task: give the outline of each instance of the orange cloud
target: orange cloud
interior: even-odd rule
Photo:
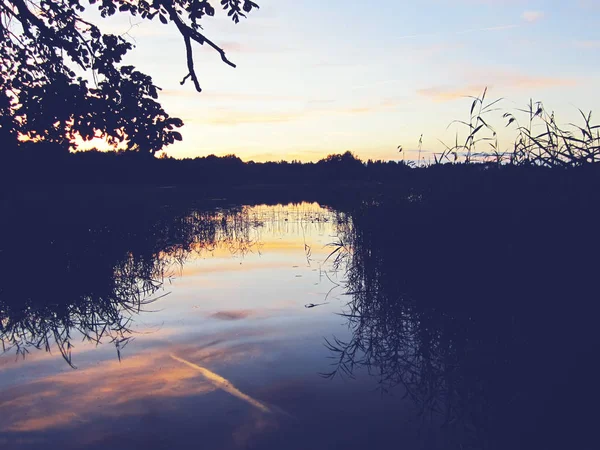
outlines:
[[[2,399],[0,410],[4,420],[0,426],[1,431],[38,431],[91,421],[94,415],[107,416],[139,414],[141,409],[134,402],[149,397],[161,397],[170,398],[201,394],[214,390],[213,386],[208,383],[199,382],[195,373],[183,367],[168,364],[164,356],[157,358],[144,355],[125,359],[122,363],[113,361],[94,368],[69,372],[26,385],[15,391],[1,394],[16,396],[8,400]],[[19,395],[25,389],[33,394]]]
[[[273,113],[231,110],[228,111],[223,111],[207,117],[195,120],[199,122],[215,125],[238,125],[245,124],[268,123],[278,123],[298,120],[306,116],[304,112],[287,112]]]
[[[191,118],[187,119],[186,122],[192,122],[216,125],[236,125],[266,123],[276,123],[287,122],[305,119],[311,119],[325,116],[342,115],[358,115],[376,113],[388,110],[398,105],[399,102],[392,100],[386,100],[377,104],[369,105],[351,106],[327,109],[311,109],[292,111],[273,112],[255,111],[242,111],[234,109],[228,109],[224,108],[207,117]]]
[[[463,87],[443,86],[421,89],[417,91],[419,95],[427,97],[436,102],[443,102],[450,101],[471,96],[479,96],[487,86],[488,90],[493,86],[497,87],[519,89],[535,89],[568,86],[573,86],[577,84],[577,80],[568,78],[545,76],[539,76],[508,72],[496,71],[492,72],[481,72],[475,75],[475,79],[484,79],[488,82],[479,84],[470,84]]]
[[[30,418],[16,423],[8,431],[30,432],[49,429],[72,424],[74,422],[79,421],[83,422],[75,413],[72,412],[68,413],[59,413],[51,416]]]
[[[209,380],[199,372],[172,359],[168,350],[154,350],[121,360],[106,361],[98,366],[61,373],[5,390],[0,392],[0,415],[3,419],[0,425],[0,432],[28,432],[49,430],[67,426],[90,423],[97,419],[144,414],[146,399],[164,398],[161,408],[175,407],[167,400],[206,394],[222,387],[213,380]],[[224,337],[201,347],[183,347],[172,349],[193,361],[205,364],[224,363],[238,360],[258,352],[258,348],[247,344],[224,348],[213,348],[228,338]]]
[[[481,94],[486,86],[474,85],[464,87],[434,87],[423,89],[416,91],[419,95],[427,97],[436,102],[443,102],[450,101],[471,96],[476,96]]]

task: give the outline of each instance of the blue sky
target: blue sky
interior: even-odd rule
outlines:
[[[129,34],[137,45],[126,61],[151,74],[163,90],[161,100],[168,112],[185,120],[184,141],[168,147],[167,154],[176,157],[235,154],[246,160],[317,160],[331,153],[351,150],[363,158],[397,159],[396,147],[401,144],[413,158],[421,133],[425,151],[439,151],[442,147],[438,140],[453,140],[455,130],[445,128],[452,120],[466,117],[471,103],[465,96],[479,94],[487,85],[491,98],[504,97],[503,106],[508,110],[525,105],[531,99],[544,101],[547,107],[556,111],[559,123],[577,121],[578,109],[596,110],[600,99],[600,0],[462,0],[380,1],[255,0],[262,7],[239,24],[233,24],[222,13],[204,22],[205,33],[227,50],[227,54],[238,66],[235,70],[225,65],[212,49],[196,46],[196,63],[204,93],[196,93],[191,84],[178,85],[186,71],[183,41],[172,24],[146,23],[124,16],[101,21],[104,31]],[[502,120],[495,120],[496,127],[502,128]]]

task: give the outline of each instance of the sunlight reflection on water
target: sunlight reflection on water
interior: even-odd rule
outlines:
[[[119,362],[113,346],[81,340],[81,333],[72,333],[72,360],[77,369],[70,369],[55,347],[51,353],[33,349],[21,359],[8,352],[0,358],[0,413],[4,419],[0,424],[0,432],[17,449],[24,436],[36,436],[46,444],[62,435],[74,446],[93,446],[108,443],[119,448],[123,433],[132,428],[132,422],[164,420],[165,415],[175,418],[191,411],[202,416],[208,407],[213,418],[225,414],[220,427],[230,427],[230,433],[215,433],[209,440],[214,444],[228,434],[230,441],[220,442],[224,447],[244,445],[255,433],[254,428],[272,430],[277,419],[257,419],[257,415],[271,412],[267,402],[279,411],[283,410],[271,388],[307,379],[307,385],[327,383],[317,374],[326,368],[327,351],[322,344],[322,336],[335,330],[343,335],[342,321],[334,314],[340,307],[341,296],[329,295],[330,303],[311,309],[304,308],[306,304],[320,303],[335,284],[323,275],[332,240],[336,234],[336,213],[314,204],[244,207],[217,220],[228,221],[231,230],[212,242],[196,241],[185,250],[175,248],[160,251],[167,280],[152,296],[169,293],[148,306],[131,321],[132,339],[121,351]],[[139,440],[149,430],[144,425],[129,435]],[[244,402],[256,408],[256,413],[246,409]],[[214,389],[230,393],[232,397],[224,397]],[[183,442],[189,439],[184,434],[176,438]]]
[[[465,208],[461,214],[423,202],[357,203],[342,212],[312,204],[303,204],[164,209],[152,213],[153,220],[117,217],[110,226],[62,227],[47,230],[33,221],[36,238],[10,241],[14,265],[0,295],[0,337],[7,352],[0,356],[0,444],[8,449],[82,448],[97,449],[164,448],[265,449],[398,448],[399,444],[411,449],[470,449],[541,448],[539,442],[554,443],[556,436],[543,430],[580,430],[581,415],[571,413],[595,384],[588,366],[597,344],[594,309],[595,277],[581,275],[597,269],[564,262],[588,261],[598,253],[595,241],[559,241],[551,234],[540,240],[498,232],[517,216],[506,217],[502,209]],[[444,222],[452,239],[431,239],[445,214],[453,219]],[[561,276],[547,283],[546,267],[561,267]],[[542,230],[535,215],[521,219],[531,227]],[[562,432],[563,443],[572,441],[573,432]],[[508,266],[513,275],[497,277]],[[553,211],[555,221],[569,215]],[[27,263],[40,270],[21,270]]]

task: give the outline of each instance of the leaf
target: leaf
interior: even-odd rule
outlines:
[[[168,22],[168,21],[164,15],[160,14],[159,13],[159,17],[160,21],[164,24],[167,24]]]
[[[478,117],[478,120],[481,121],[484,126],[489,129],[493,131],[493,130],[485,121],[482,117]]]
[[[489,110],[491,107],[503,100],[505,100],[502,98],[500,98],[487,105],[483,108],[485,112],[486,111]]]
[[[472,104],[470,112],[470,113],[472,116],[474,111],[478,101],[479,101],[479,99],[475,99]]]
[[[473,132],[472,131],[472,136],[474,136],[477,132],[481,130],[481,127],[482,129],[484,125],[482,124],[475,128]]]

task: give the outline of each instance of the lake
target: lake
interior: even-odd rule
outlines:
[[[0,316],[4,352],[0,357],[0,448],[12,449],[149,448],[270,449],[393,448],[422,449],[594,448],[593,415],[582,411],[596,406],[598,244],[590,227],[567,239],[561,235],[561,220],[589,224],[584,216],[548,208],[529,217],[491,208],[454,211],[424,206],[418,198],[402,204],[363,203],[340,208],[308,202],[284,204],[213,204],[147,215],[135,220],[55,221],[42,227],[27,220],[12,231],[20,235],[5,241]],[[546,230],[537,221],[543,218],[553,224]]]

